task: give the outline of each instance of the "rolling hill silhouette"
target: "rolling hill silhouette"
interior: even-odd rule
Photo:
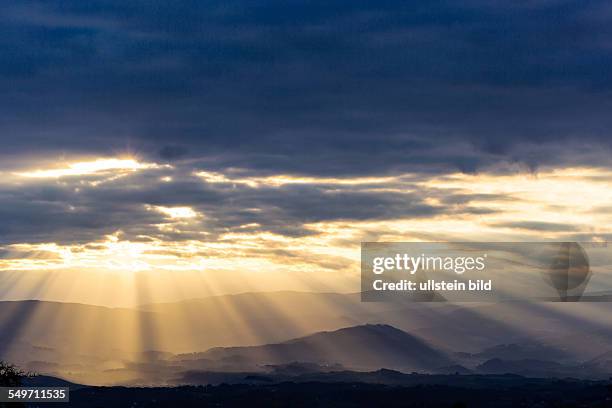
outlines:
[[[213,348],[204,353],[198,353],[198,357],[219,360],[237,360],[247,364],[281,364],[296,361],[323,364],[340,364],[345,367],[364,370],[386,368],[407,371],[433,371],[440,367],[452,364],[451,360],[443,353],[431,347],[421,339],[391,326],[382,324],[367,324],[326,332],[322,332],[276,344],[246,347]]]

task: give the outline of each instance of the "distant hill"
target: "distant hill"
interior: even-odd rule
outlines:
[[[598,379],[610,372],[611,362],[603,353],[609,350],[612,343],[612,327],[600,317],[608,316],[611,310],[608,303],[540,304],[467,304],[392,302],[361,302],[359,294],[311,293],[283,291],[216,296],[168,303],[148,304],[133,308],[111,308],[91,305],[30,300],[0,302],[0,358],[17,364],[24,369],[89,384],[159,384],[186,371],[265,371],[260,365],[276,365],[294,362],[311,363],[324,367],[339,366],[362,370],[385,368],[403,371],[476,372],[477,365],[496,358],[506,362],[517,360],[535,360],[561,362],[563,367],[546,371],[564,375],[569,369],[585,378],[595,375]],[[505,367],[493,372],[533,373],[532,367],[504,363]]]
[[[151,313],[137,310],[120,308],[110,308],[81,304],[30,300],[26,301],[4,301],[0,303],[0,356],[13,356],[25,353],[32,360],[48,358],[49,353],[65,352],[76,357],[80,354],[102,357],[115,354],[120,350],[138,350],[138,345],[134,340],[134,331],[141,323],[153,319]]]
[[[86,387],[85,385],[76,384],[59,378],[49,376],[39,375],[22,379],[22,386],[29,387],[69,387],[72,389],[76,389]]]
[[[322,332],[280,343],[248,347],[214,348],[204,353],[199,353],[198,357],[217,360],[237,360],[247,364],[281,364],[296,361],[323,364],[339,364],[345,367],[366,370],[384,368],[408,371],[412,370],[430,372],[440,367],[452,365],[452,361],[443,353],[429,346],[425,342],[410,334],[388,325],[380,324],[376,325],[368,324],[327,332]]]
[[[402,323],[402,328],[420,327],[441,314],[434,312],[440,305],[389,303],[362,303],[358,294],[316,293],[281,291],[224,295],[167,303],[148,304],[133,308],[112,308],[82,304],[31,300],[0,302],[0,357],[12,352],[11,357],[25,354],[30,358],[43,361],[47,358],[45,351],[65,351],[71,354],[79,353],[97,357],[136,357],[130,354],[146,351],[160,351],[174,353],[203,351],[216,346],[242,346],[278,342],[320,331],[375,322],[386,322],[385,317]],[[402,313],[405,306],[411,306],[411,313]]]
[[[486,360],[486,359],[497,358],[508,360],[521,360],[534,359],[556,361],[561,361],[569,359],[568,353],[563,350],[558,349],[549,345],[531,342],[521,343],[503,344],[488,348],[479,353],[477,353],[473,356]]]
[[[562,365],[556,362],[531,359],[515,360],[504,360],[497,358],[493,358],[476,367],[477,372],[485,374],[506,374],[510,373],[530,377],[539,377],[543,378],[560,377],[570,377],[579,374],[571,367]]]
[[[588,372],[599,372],[603,374],[607,374],[612,378],[612,350],[602,354],[589,361],[586,362],[580,367],[584,370]]]

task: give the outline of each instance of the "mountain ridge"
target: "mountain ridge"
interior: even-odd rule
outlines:
[[[218,347],[212,348],[203,353],[198,353],[196,357],[221,361],[235,360],[245,364],[281,364],[296,361],[323,364],[336,364],[355,369],[378,369],[382,368],[404,370],[417,370],[431,372],[442,366],[453,365],[453,360],[444,353],[433,348],[418,337],[387,324],[365,324],[328,331],[323,331],[282,342],[256,346],[236,347]],[[180,355],[176,358],[186,357]]]

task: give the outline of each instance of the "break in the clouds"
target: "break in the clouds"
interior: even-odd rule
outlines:
[[[120,151],[135,151],[153,160],[203,159],[209,168],[239,167],[270,174],[350,175],[383,174],[411,171],[430,172],[477,171],[502,161],[523,163],[532,168],[542,165],[609,164],[611,115],[612,9],[607,1],[524,1],[520,2],[448,1],[312,1],[198,1],[158,3],[93,0],[89,1],[2,2],[0,16],[0,63],[2,161],[15,161],[15,154],[41,155],[80,154],[113,155]]]
[[[605,240],[609,238],[610,212],[602,210],[612,199],[611,172],[603,168],[546,169],[538,173],[475,174],[455,173],[444,175],[409,173],[378,177],[319,177],[282,174],[261,176],[248,171],[235,169],[222,173],[185,164],[177,165],[140,161],[134,158],[96,160],[57,164],[51,168],[36,168],[6,173],[0,185],[0,268],[7,270],[92,268],[98,270],[233,270],[237,268],[318,271],[339,269],[349,273],[355,266],[358,243],[367,240],[459,240],[467,238],[485,240]]]
[[[231,175],[195,170],[191,166],[182,167],[136,162],[132,160],[95,160],[52,169],[10,173],[0,185],[0,218],[4,220],[0,228],[0,243],[30,242],[87,243],[120,230],[124,239],[137,240],[156,238],[166,241],[202,240],[211,241],[230,231],[256,231],[296,237],[318,233],[308,228],[309,224],[339,221],[368,221],[431,217],[442,214],[455,215],[494,213],[492,209],[470,205],[473,200],[508,200],[493,194],[471,196],[462,192],[445,191],[435,206],[428,201],[442,192],[419,184],[428,178],[411,175],[377,178],[301,178],[284,175],[263,177],[255,177],[234,171]],[[108,167],[115,161],[124,167]]]

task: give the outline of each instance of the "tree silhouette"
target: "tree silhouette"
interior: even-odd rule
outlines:
[[[19,369],[14,365],[0,360],[0,386],[7,387],[16,387],[21,386],[23,378],[30,376],[29,374],[24,372]]]
[[[0,386],[5,387],[18,387],[22,385],[22,378],[32,377],[32,374],[24,372],[14,365],[1,360],[0,361]],[[10,403],[11,407],[25,407],[25,404],[21,403]],[[8,407],[9,405],[8,403],[0,403],[0,408]]]

